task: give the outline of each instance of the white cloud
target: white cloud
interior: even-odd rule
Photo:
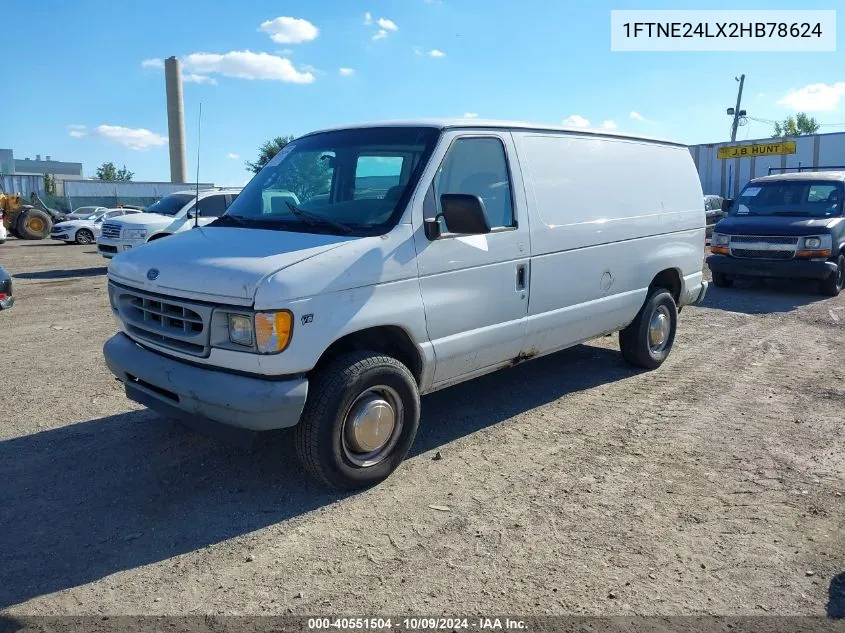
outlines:
[[[141,66],[144,68],[159,68],[159,69],[164,67],[164,61],[159,58],[154,58],[150,59],[146,59],[141,62]]]
[[[643,121],[645,120],[643,116],[639,113],[635,111],[631,111],[629,115],[629,118],[633,120],[639,121]]]
[[[606,120],[602,122],[601,126],[603,129],[610,130],[614,130],[618,127],[617,123],[612,120]]]
[[[435,58],[440,58],[445,57],[445,53],[437,49],[431,49],[433,50],[429,51],[428,55]]]
[[[419,56],[423,55],[423,49],[419,46],[414,46],[413,49],[414,54]]]
[[[761,92],[758,92],[756,96],[758,98],[760,98],[765,97],[765,93]]]
[[[274,42],[282,44],[295,44],[312,41],[316,39],[319,33],[319,29],[313,24],[305,19],[282,16],[274,19],[263,22],[258,30],[267,33]]]
[[[562,121],[562,125],[567,126],[581,128],[586,128],[590,126],[590,121],[584,117],[577,114],[573,114],[568,117]]]
[[[389,19],[383,18],[379,18],[378,25],[383,29],[390,31],[397,31],[398,27],[395,22]]]
[[[87,128],[85,125],[75,124],[71,124],[67,126],[69,136],[73,138],[81,138],[87,135]]]
[[[217,85],[218,82],[214,78],[203,75],[192,73],[187,73],[182,76],[184,82],[191,83],[214,85]]]
[[[277,55],[284,56],[288,56],[293,54],[294,53],[293,49],[289,48],[284,48],[286,49],[282,49],[275,51],[276,56]]]
[[[364,25],[368,26],[372,24],[372,14],[369,12],[365,12],[364,17]]]
[[[99,125],[96,129],[96,135],[125,146],[133,150],[145,150],[155,147],[166,145],[168,140],[167,137],[157,134],[143,128],[134,129],[121,126],[105,125]]]
[[[465,118],[476,118],[478,117],[478,113],[472,112],[465,112],[463,116]]]
[[[254,80],[268,80],[302,84],[314,82],[314,75],[310,72],[301,72],[296,70],[290,60],[266,53],[254,53],[246,49],[245,51],[232,51],[224,54],[206,53],[193,53],[184,58],[183,65],[187,71],[203,75],[218,74],[229,77]]]
[[[341,67],[339,70],[340,75],[345,76],[351,76],[355,74],[355,69],[347,67]]]
[[[832,111],[837,109],[841,100],[845,95],[845,82],[837,82],[829,85],[824,83],[810,84],[797,90],[790,90],[787,95],[777,101],[778,105],[785,106],[797,111]]]
[[[235,160],[240,158],[240,156],[236,153],[234,153],[230,152],[226,154],[226,158],[230,159]]]
[[[385,29],[380,29],[372,38],[373,41],[377,41],[388,37],[388,33]]]

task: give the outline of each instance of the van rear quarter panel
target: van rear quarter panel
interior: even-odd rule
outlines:
[[[513,132],[525,183],[531,227],[531,260],[529,306],[529,347],[541,352],[561,348],[628,325],[643,304],[649,284],[662,269],[676,269],[682,278],[700,275],[703,263],[705,214],[699,178],[688,149],[646,141],[554,133]]]

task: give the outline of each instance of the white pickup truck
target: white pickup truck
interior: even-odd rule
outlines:
[[[420,419],[420,395],[617,331],[622,357],[638,366],[654,370],[666,360],[674,344],[680,307],[700,301],[708,285],[702,278],[706,218],[698,174],[687,146],[609,132],[461,119],[368,125],[314,132],[291,142],[258,173],[224,214],[210,225],[115,256],[108,268],[110,304],[121,330],[104,345],[105,363],[124,384],[129,398],[169,416],[257,430],[295,427],[295,449],[308,472],[332,487],[350,489],[374,485],[398,467],[413,443]]]
[[[217,188],[199,190],[199,201],[197,205],[197,192],[189,190],[169,194],[145,209],[143,213],[127,215],[118,219],[111,219],[104,222],[97,243],[98,251],[102,256],[110,259],[117,253],[123,252],[160,238],[191,229],[196,225],[203,226],[213,221],[223,214],[240,192],[240,188]],[[198,208],[200,217],[195,218]]]

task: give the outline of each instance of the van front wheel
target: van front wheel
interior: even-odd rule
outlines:
[[[353,352],[339,356],[317,372],[309,386],[309,396],[301,419],[295,430],[298,457],[308,473],[329,487],[341,490],[351,490],[369,487],[386,479],[402,462],[414,441],[419,423],[420,402],[416,381],[406,366],[394,358],[373,352]]]
[[[619,342],[622,355],[630,363],[648,369],[654,369],[660,366],[668,356],[673,344],[677,327],[678,313],[674,298],[668,290],[661,288],[656,288],[651,290],[643,306],[634,321],[619,333]]]

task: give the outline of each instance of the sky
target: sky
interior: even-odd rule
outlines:
[[[138,180],[170,180],[163,59],[172,55],[182,59],[189,178],[196,178],[199,107],[202,103],[200,181],[239,187],[251,177],[243,162],[256,158],[259,144],[277,135],[294,135],[345,123],[405,118],[474,117],[605,128],[694,144],[729,140],[731,119],[724,111],[735,104],[738,74],[746,74],[742,106],[753,119],[778,120],[803,109],[823,124],[822,132],[845,131],[845,47],[839,34],[836,52],[610,52],[610,9],[796,9],[795,3],[781,0],[697,3],[684,1],[464,0],[234,0],[147,0],[140,2],[81,0],[5,0],[4,23],[23,26],[4,29],[4,96],[0,118],[0,147],[13,148],[16,158],[51,155],[53,159],[82,162],[86,178],[105,160],[128,167]],[[738,131],[738,140],[771,136],[772,124],[750,120]],[[835,9],[839,3],[807,0],[798,9]]]

